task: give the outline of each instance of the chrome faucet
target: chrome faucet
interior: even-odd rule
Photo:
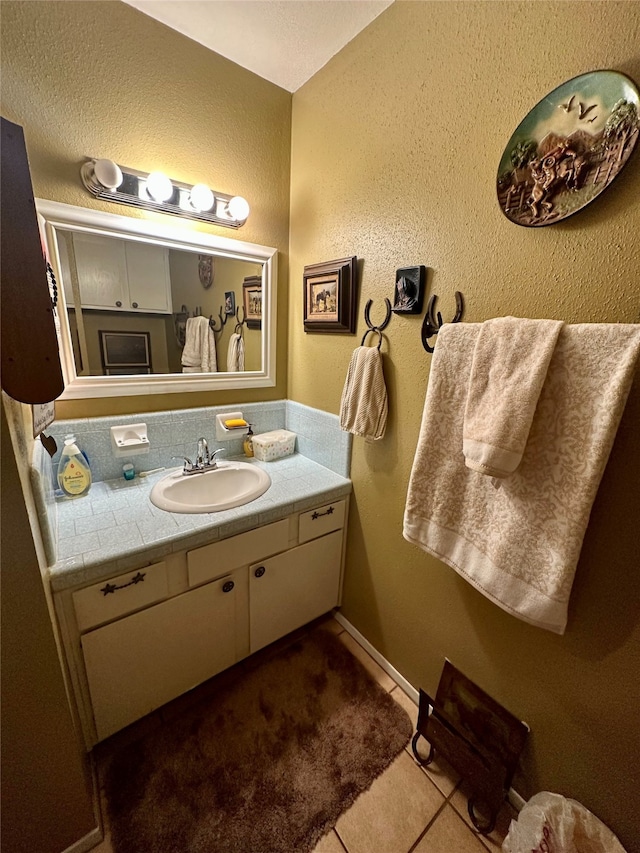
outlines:
[[[210,457],[207,440],[203,437],[198,440],[196,459],[196,467],[203,469],[210,465]]]
[[[209,451],[208,444],[205,438],[199,438],[197,446],[196,461],[192,462],[187,456],[175,456],[171,459],[181,459],[183,462],[182,474],[186,476],[201,473],[207,471],[214,470],[218,467],[216,458],[217,454],[224,452],[224,448],[220,448],[212,452]]]

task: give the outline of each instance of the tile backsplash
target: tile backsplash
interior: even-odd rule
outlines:
[[[58,450],[52,461],[56,473],[65,435],[72,432],[76,437],[79,446],[89,460],[94,481],[117,479],[122,476],[122,466],[127,462],[132,462],[137,472],[162,467],[178,466],[184,455],[194,460],[198,438],[205,437],[211,450],[223,447],[229,457],[242,454],[243,436],[223,442],[215,441],[215,415],[231,411],[242,411],[244,419],[251,423],[255,434],[281,428],[289,429],[297,435],[296,450],[312,460],[345,477],[349,477],[351,450],[351,435],[340,430],[338,416],[286,400],[270,402],[241,404],[134,414],[130,415],[60,421],[55,421],[47,431],[56,439]],[[146,422],[150,448],[149,453],[130,457],[116,457],[112,452],[110,426],[138,423],[142,421]]]

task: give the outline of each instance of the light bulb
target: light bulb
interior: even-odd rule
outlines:
[[[248,202],[242,197],[237,196],[230,199],[226,206],[226,210],[231,217],[237,220],[246,220],[249,214],[250,208]]]
[[[147,178],[146,183],[147,191],[156,202],[161,203],[169,200],[172,196],[174,191],[173,186],[169,178],[161,172],[151,172]]]
[[[119,187],[123,181],[123,175],[121,169],[114,161],[107,159],[99,159],[94,162],[93,170],[96,180],[105,188],[113,191]]]
[[[213,207],[214,201],[214,195],[210,188],[205,184],[201,183],[193,186],[190,192],[190,201],[192,206],[198,211],[208,211]]]

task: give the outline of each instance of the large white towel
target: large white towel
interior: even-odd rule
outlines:
[[[521,619],[559,634],[564,633],[570,592],[592,504],[608,458],[629,391],[640,348],[640,325],[566,325],[561,329],[536,408],[521,464],[509,478],[497,481],[467,467],[462,450],[464,414],[468,382],[481,324],[445,324],[440,331],[432,363],[420,434],[409,485],[403,532],[406,539],[441,559],[495,603]]]
[[[522,319],[511,317],[493,319],[483,323],[475,346],[464,415],[463,450],[467,466],[481,473],[500,478],[509,476],[520,464],[539,397],[563,322],[559,321]]]
[[[244,371],[245,365],[245,355],[244,342],[242,336],[237,333],[233,333],[230,338],[228,347],[227,358],[227,372],[240,372]]]
[[[384,436],[388,411],[388,399],[384,379],[381,352],[375,347],[360,346],[355,349],[351,358],[341,399],[340,418],[341,429],[371,441],[380,439]]]
[[[186,322],[185,342],[181,360],[184,373],[205,373],[217,371],[217,360],[214,335],[208,319],[202,316],[188,318]]]

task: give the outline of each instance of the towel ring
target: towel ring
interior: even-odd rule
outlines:
[[[379,340],[377,345],[377,349],[380,350],[383,338],[381,328],[370,328],[365,332],[360,345],[364,347],[365,340],[367,336],[370,332],[377,332],[379,336]]]

